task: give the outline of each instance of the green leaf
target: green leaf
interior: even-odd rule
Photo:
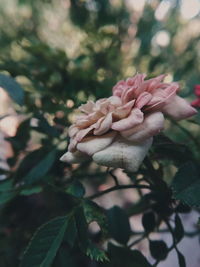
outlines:
[[[105,213],[105,210],[99,206],[94,202],[89,200],[85,200],[83,204],[84,213],[88,224],[89,224],[93,221],[96,221],[100,227],[104,236],[107,236],[108,234],[108,221],[107,217]]]
[[[9,201],[15,197],[17,195],[18,191],[14,189],[13,184],[11,179],[5,179],[7,180],[0,181],[0,204],[3,204]]]
[[[129,219],[127,215],[124,210],[117,206],[114,206],[114,207],[108,210],[107,214],[108,218],[109,230],[111,235],[114,239],[120,243],[125,244],[128,242],[131,232],[129,221]]]
[[[128,249],[129,248],[115,246],[114,244],[110,243],[108,245],[108,250],[110,261],[111,264],[108,266],[117,267],[149,267],[151,266],[141,252],[140,252],[136,250],[132,250]]]
[[[53,150],[47,154],[47,156],[42,159],[41,160],[36,166],[31,169],[29,173],[25,176],[23,180],[24,180],[25,184],[32,184],[39,181],[40,179],[46,175],[52,166],[56,158],[56,150]]]
[[[64,217],[59,217],[55,218],[43,225],[37,230],[29,244],[26,250],[22,259],[21,266],[22,267],[50,267],[55,256],[62,242],[68,223],[69,218],[66,216],[62,216]]]
[[[97,245],[93,244],[89,238],[88,233],[88,223],[87,223],[83,208],[81,206],[76,212],[75,214],[77,230],[79,243],[81,250],[88,256],[93,260],[99,261],[103,261],[108,260],[106,253],[102,250],[95,246]]]
[[[60,247],[60,248],[54,261],[54,263],[52,267],[78,267],[76,263],[76,254],[73,253],[69,250],[65,248],[67,247]]]
[[[77,236],[77,232],[76,223],[74,217],[71,217],[69,221],[67,229],[65,234],[65,238],[64,238],[68,243],[71,246],[69,247],[73,247],[74,246],[75,240]]]
[[[107,261],[109,260],[105,252],[106,251],[104,251],[100,249],[91,242],[90,241],[87,247],[86,255],[90,257],[92,260],[99,261],[104,262],[102,261]]]
[[[1,87],[6,90],[9,95],[17,104],[22,105],[23,105],[24,99],[24,91],[20,85],[11,77],[3,74],[0,74],[0,87]]]
[[[26,188],[22,190],[21,189],[20,195],[25,195],[26,196],[39,193],[42,192],[42,187],[40,186],[33,186],[35,187]]]
[[[173,194],[176,199],[180,200],[190,206],[200,206],[200,193],[199,195],[200,189],[200,176],[196,167],[192,162],[188,162],[180,167],[178,171],[175,176],[172,184]]]
[[[142,224],[146,232],[150,232],[153,231],[156,225],[155,216],[153,212],[148,212],[144,214],[142,218]]]
[[[178,243],[179,243],[183,237],[184,235],[184,229],[180,218],[177,213],[175,216],[175,221],[174,236],[177,244]]]
[[[50,125],[49,124],[45,117],[41,114],[37,114],[35,117],[38,119],[38,123],[37,127],[31,127],[34,129],[39,132],[46,134],[49,136],[54,137],[59,137],[59,135],[60,135],[58,130],[54,127]]]
[[[161,240],[160,241],[156,240],[157,241],[151,241],[150,239],[149,244],[149,246],[152,257],[156,259],[157,260],[162,260],[166,259],[166,258],[168,254],[168,248],[165,242]]]
[[[85,193],[85,189],[81,182],[77,181],[79,180],[75,180],[67,187],[66,191],[67,193],[72,195],[78,198],[82,198],[83,197]]]
[[[183,253],[181,253],[177,250],[178,261],[179,263],[179,267],[186,267],[186,264],[184,256],[181,254]]]

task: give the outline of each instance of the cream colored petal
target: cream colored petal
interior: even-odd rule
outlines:
[[[147,139],[153,136],[158,134],[164,127],[164,117],[162,113],[160,112],[155,112],[145,117],[144,122],[137,126],[132,129],[125,131],[120,132],[120,134],[128,140],[136,143],[145,141]]]
[[[91,113],[93,110],[93,108],[95,105],[93,101],[89,101],[85,104],[82,104],[79,108],[79,110],[87,114]]]
[[[93,159],[97,164],[110,167],[118,168],[122,168],[128,171],[132,172],[136,172],[139,168],[150,147],[152,143],[152,138],[150,138],[144,142],[139,144],[134,144],[119,136],[118,136],[112,144],[103,150],[102,150],[98,152],[93,155]]]
[[[117,107],[121,105],[122,103],[120,97],[116,96],[112,96],[108,98],[109,103]]]
[[[78,133],[79,129],[79,128],[74,125],[71,125],[68,130],[68,135],[71,137],[73,137]]]
[[[113,123],[111,128],[114,130],[118,131],[122,131],[127,130],[139,124],[143,121],[143,111],[142,113],[140,109],[134,108],[131,112],[131,114],[126,118]]]
[[[94,129],[94,126],[93,125],[85,129],[83,129],[78,132],[74,138],[77,142],[80,142],[90,131]]]
[[[89,159],[89,156],[85,154],[78,151],[77,151],[73,153],[71,152],[66,152],[60,159],[61,161],[73,164],[74,163],[80,163],[85,161]]]
[[[172,100],[172,101],[168,103],[168,104],[163,107],[162,111],[163,113],[168,115],[172,117],[173,119],[178,120],[185,119],[196,114],[197,114],[197,110],[190,105],[186,100],[178,96],[175,96]]]
[[[100,128],[95,129],[93,133],[95,134],[93,135],[101,135],[105,133],[111,128],[112,122],[112,113],[108,113],[110,114],[107,114],[105,118],[101,123],[99,127]]]
[[[128,116],[131,111],[132,107],[133,108],[135,101],[136,100],[133,100],[129,102],[124,105],[117,108],[113,113],[113,117],[116,119],[122,119]]]
[[[89,155],[92,155],[97,152],[104,149],[105,148],[112,143],[117,133],[118,132],[113,131],[101,136],[95,136],[87,137],[82,140],[82,142],[78,143],[77,148],[80,151]]]

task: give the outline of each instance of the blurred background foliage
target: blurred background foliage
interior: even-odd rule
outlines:
[[[166,72],[166,82],[178,81],[181,85],[180,95],[190,100],[194,99],[193,85],[200,83],[200,21],[199,17],[200,3],[196,1],[188,7],[187,1],[171,0],[156,1],[88,0],[0,0],[0,73],[11,76],[23,87],[22,102],[18,99],[19,95],[11,97],[16,101],[10,103],[8,108],[1,112],[1,120],[15,114],[19,123],[15,134],[6,134],[6,139],[11,146],[12,153],[7,160],[8,168],[1,168],[1,218],[0,247],[1,267],[17,266],[26,245],[36,228],[49,219],[59,215],[63,215],[75,204],[69,195],[82,196],[85,189],[76,181],[81,181],[86,189],[86,194],[98,191],[100,187],[110,182],[106,171],[90,162],[74,167],[64,164],[58,160],[67,149],[67,128],[74,119],[74,109],[89,99],[93,100],[109,96],[113,85],[119,80],[133,75],[137,72],[147,73],[149,78]],[[190,120],[178,123],[167,121],[166,126],[166,133],[175,143],[168,147],[157,148],[158,154],[162,160],[162,166],[168,183],[178,164],[193,158],[198,158],[200,145],[199,138],[199,115]],[[75,247],[67,250],[65,243],[55,258],[54,266],[98,266]],[[193,151],[193,157],[183,145],[174,146],[177,141],[182,144],[187,144]],[[55,191],[62,186],[68,194]],[[111,255],[117,253],[116,248],[111,247]],[[17,88],[16,95],[21,91]]]

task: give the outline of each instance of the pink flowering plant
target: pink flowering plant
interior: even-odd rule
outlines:
[[[198,7],[188,16],[184,1],[174,1],[154,0],[150,1],[94,0],[10,0],[0,0],[0,24],[1,28],[0,43],[0,236],[0,267],[195,267],[199,266],[200,210],[200,79],[199,26]],[[194,1],[187,1],[192,8]]]
[[[20,261],[21,267],[31,267],[35,266],[48,267],[80,266],[111,267],[131,266],[146,267],[158,266],[161,261],[165,260],[173,248],[177,255],[177,260],[180,267],[186,267],[185,257],[177,246],[187,233],[184,229],[184,222],[182,218],[182,213],[190,213],[192,209],[200,206],[199,192],[200,188],[200,170],[198,158],[186,145],[171,139],[164,133],[170,123],[185,133],[195,146],[200,149],[200,143],[190,132],[177,121],[187,119],[188,123],[197,124],[191,117],[197,114],[196,102],[190,103],[178,95],[181,88],[177,82],[165,83],[165,74],[147,80],[145,74],[137,74],[132,77],[118,82],[113,88],[111,96],[82,104],[78,110],[72,111],[76,116],[72,125],[58,124],[51,126],[42,114],[34,110],[34,117],[24,119],[17,130],[16,136],[10,138],[14,154],[21,157],[11,171],[5,170],[3,179],[0,183],[0,202],[3,206],[2,212],[11,212],[11,218],[16,224],[17,229],[11,227],[3,228],[3,234],[9,237],[15,234],[22,226],[25,232],[23,239],[27,247],[21,255]],[[9,76],[0,74],[0,84],[18,104],[22,105],[24,98],[24,91],[17,82]],[[47,139],[41,147],[34,149],[26,157],[23,148],[31,141],[29,131],[30,129],[46,135]],[[36,227],[42,224],[34,234],[29,228],[29,220],[35,222],[32,216],[32,209],[36,209],[37,217]],[[17,224],[16,205],[23,207],[27,205],[24,212],[23,221]],[[188,234],[192,237],[200,234],[198,226],[196,222],[194,229]],[[161,233],[170,234],[173,240],[169,243]],[[10,84],[18,93],[17,97],[10,93]],[[43,218],[44,210],[48,215],[48,222]],[[199,97],[199,87],[195,87],[195,93]],[[68,136],[67,153],[66,146],[66,131]],[[142,226],[142,231],[137,230],[137,225]],[[121,207],[114,204],[120,201]],[[173,177],[168,181],[171,172]],[[28,227],[24,221],[28,220]],[[36,207],[29,204],[33,202]],[[157,238],[153,237],[156,232]]]
[[[100,99],[95,102],[89,101],[81,106],[79,109],[82,113],[76,120],[69,130],[70,141],[67,153],[62,156],[61,160],[70,163],[78,163],[88,159],[86,157],[91,157],[97,164],[114,168],[119,167],[131,172],[137,171],[153,142],[153,137],[161,132],[164,128],[165,115],[177,120],[186,119],[198,113],[186,100],[177,95],[179,88],[179,84],[174,82],[170,83],[163,82],[165,75],[161,75],[151,79],[145,79],[146,74],[136,74],[135,76],[118,82],[113,88],[111,97]]]

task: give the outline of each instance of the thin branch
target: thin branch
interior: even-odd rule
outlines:
[[[92,199],[100,197],[104,195],[105,194],[109,193],[113,191],[119,190],[130,189],[136,188],[147,189],[151,190],[151,187],[146,185],[116,185],[118,186],[114,186],[103,191],[97,193],[86,198],[91,199]]]
[[[130,248],[134,246],[135,245],[140,242],[148,236],[145,234],[144,233],[141,237],[135,240],[127,246],[129,247],[127,248]]]
[[[109,170],[111,171],[108,170],[109,173],[113,179],[115,183],[116,186],[120,185],[119,184],[117,177],[113,174],[113,170]]]

